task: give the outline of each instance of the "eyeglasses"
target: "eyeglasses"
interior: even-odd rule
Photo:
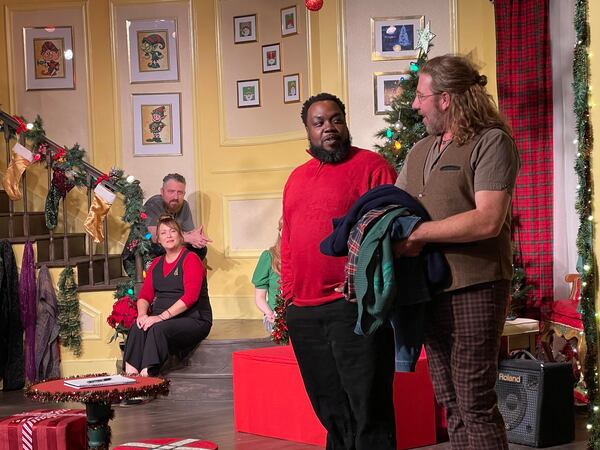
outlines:
[[[423,100],[429,97],[440,95],[441,95],[440,93],[436,93],[425,95],[418,93],[416,94],[416,98],[421,104],[423,101]]]

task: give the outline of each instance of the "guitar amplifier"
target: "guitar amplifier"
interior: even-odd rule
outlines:
[[[500,361],[496,386],[499,408],[504,420],[509,442],[537,447],[553,446],[567,443],[573,440],[575,424],[573,390],[574,381],[571,363],[546,363],[538,360],[526,352],[533,359],[512,359]]]

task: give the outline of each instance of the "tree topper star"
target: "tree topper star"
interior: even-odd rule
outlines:
[[[425,27],[421,30],[417,30],[418,35],[417,42],[415,49],[420,49],[427,55],[429,47],[431,41],[436,35],[430,31],[430,22],[428,22]]]

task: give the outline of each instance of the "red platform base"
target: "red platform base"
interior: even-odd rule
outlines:
[[[303,384],[297,363],[291,345],[233,352],[233,382],[235,430],[271,437],[317,445],[324,447],[326,442],[326,432],[314,413]],[[394,381],[394,402],[396,417],[397,449],[408,449],[436,443],[436,406],[425,354],[423,352],[418,362],[415,373],[396,373]]]

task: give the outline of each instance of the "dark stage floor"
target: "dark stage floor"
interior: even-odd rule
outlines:
[[[231,401],[207,402],[174,402],[166,398],[155,400],[145,404],[124,407],[115,406],[115,419],[111,422],[112,428],[112,441],[114,445],[145,438],[174,437],[191,437],[210,440],[216,442],[221,450],[315,450],[319,447],[263,437],[244,433],[234,433],[233,428],[233,406]],[[41,404],[26,399],[21,392],[0,392],[0,417],[33,409],[58,407],[58,404]],[[567,445],[553,447],[549,449],[585,450],[587,434],[585,429],[586,417],[582,414],[577,415],[577,441]],[[450,450],[448,442],[423,448],[431,450]],[[523,450],[531,448],[511,444],[511,450]],[[80,404],[65,404],[69,407],[80,408]]]

